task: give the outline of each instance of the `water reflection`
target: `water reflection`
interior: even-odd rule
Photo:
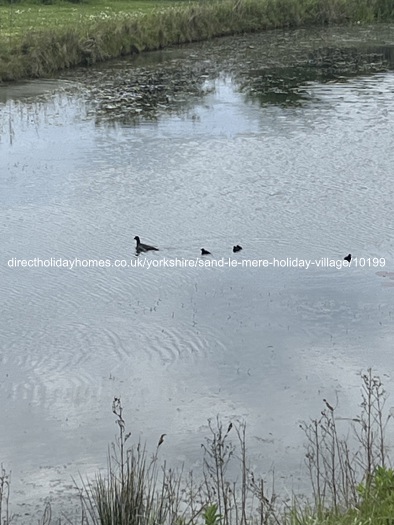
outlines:
[[[40,99],[45,103],[53,96],[57,112],[61,115],[68,111],[71,104],[80,103],[82,96],[86,101],[86,108],[79,107],[79,115],[94,119],[97,124],[137,126],[140,122],[154,122],[166,115],[179,116],[198,121],[199,117],[195,110],[196,105],[201,105],[217,88],[219,83],[230,80],[249,102],[255,102],[263,106],[269,104],[285,107],[300,107],[313,101],[307,85],[315,83],[345,82],[362,74],[373,74],[390,70],[394,67],[394,46],[390,43],[390,28],[382,26],[380,34],[383,44],[369,45],[365,42],[366,35],[371,40],[373,35],[365,28],[352,29],[336,28],[306,34],[304,30],[288,32],[269,32],[259,35],[240,37],[236,44],[232,38],[196,44],[192,48],[185,46],[175,50],[158,52],[116,61],[89,69],[81,69],[61,76],[62,80],[26,83],[0,88],[0,114],[4,135],[7,119],[11,139],[13,123],[19,111],[18,100],[23,100],[23,112],[29,105],[29,100],[34,100],[34,113],[23,119],[33,121],[44,113],[37,104]],[[64,99],[59,98],[59,93],[64,93]]]
[[[0,182],[0,223],[3,263],[0,267],[0,421],[7,421],[7,432],[0,435],[0,457],[12,470],[18,499],[35,504],[52,489],[61,494],[72,473],[90,473],[105,465],[105,451],[115,432],[111,411],[112,397],[121,396],[133,431],[154,447],[163,431],[169,436],[161,450],[171,464],[185,460],[188,467],[199,464],[207,417],[247,418],[251,451],[262,471],[274,464],[288,490],[288,472],[301,472],[303,435],[297,433],[297,421],[320,414],[322,397],[332,400],[338,391],[342,414],[353,416],[357,410],[359,388],[358,371],[372,365],[378,372],[386,372],[391,362],[394,311],[392,222],[394,197],[392,181],[393,73],[384,71],[392,65],[365,51],[366,29],[340,28],[320,31],[276,32],[197,44],[65,74],[60,87],[23,99],[16,94],[1,105]],[[264,268],[169,268],[159,265],[76,269],[8,268],[9,258],[67,258],[145,261],[199,259],[202,245],[216,258],[259,259],[331,258],[342,261],[345,255],[385,258],[385,268]],[[332,41],[341,42],[350,67],[347,76],[342,68],[322,67],[330,61],[339,67],[338,56],[322,50],[333,49]],[[135,235],[161,250],[135,258]],[[390,38],[380,29],[368,39]],[[243,251],[234,255],[231,248],[239,243]],[[360,41],[360,53],[351,52]],[[362,75],[354,75],[356,62]],[[9,143],[10,122],[14,141]]]
[[[197,63],[187,57],[153,71],[140,68],[121,70],[115,77],[101,83],[92,93],[95,100],[93,112],[96,116],[98,122],[106,121],[124,124],[137,123],[141,120],[155,120],[164,114],[191,114],[194,106],[215,90],[219,78],[228,77],[241,92],[246,94],[249,101],[255,101],[262,105],[270,104],[284,106],[301,106],[312,99],[306,85],[312,82],[344,82],[362,74],[372,74],[389,70],[394,65],[392,47],[370,48],[327,48],[318,49],[307,56],[303,64],[301,56],[291,67],[281,64],[271,67],[258,68],[252,59],[248,67],[243,64],[234,69],[225,62],[207,60]],[[190,118],[197,118],[194,113]]]
[[[304,64],[295,64],[291,67],[285,67],[281,66],[273,68],[252,69],[234,77],[238,80],[239,89],[246,94],[248,100],[258,101],[260,105],[272,104],[287,107],[291,106],[298,107],[306,104],[312,100],[311,92],[308,88],[308,84],[318,82],[322,84],[333,82],[345,82],[362,74],[372,74],[390,70],[394,68],[394,45],[376,48],[321,48],[311,52]]]

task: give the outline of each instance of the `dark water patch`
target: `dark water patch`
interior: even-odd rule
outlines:
[[[361,75],[371,75],[394,69],[393,46],[373,48],[322,48],[312,52],[304,64],[300,61],[291,67],[284,67],[266,68],[259,70],[253,70],[245,74],[239,87],[242,92],[248,94],[248,100],[256,100],[262,105],[270,104],[288,107],[293,106],[297,107],[313,102],[313,96],[308,88],[308,84],[318,82],[322,84],[346,82]]]
[[[203,67],[198,71],[185,68],[181,69],[176,64],[172,70],[167,67],[165,71],[151,71],[140,68],[120,72],[117,77],[103,80],[98,87],[92,89],[90,96],[94,99],[92,112],[98,122],[103,121],[116,121],[122,124],[134,123],[141,117],[146,120],[157,120],[160,114],[186,112],[188,108],[192,108],[197,97],[202,97],[210,91],[204,80],[205,73]]]
[[[325,47],[314,50],[304,56],[293,53],[293,62],[290,66],[286,64],[271,65],[265,64],[263,68],[246,70],[234,75],[236,84],[240,91],[247,94],[248,100],[257,102],[262,105],[272,104],[287,107],[297,107],[313,103],[314,99],[309,88],[308,84],[318,82],[322,84],[346,82],[360,75],[371,75],[389,70],[393,68],[392,54],[393,46],[371,48],[361,45],[357,47]]]
[[[30,81],[14,83],[8,85],[6,84],[2,85],[0,91],[0,103],[3,103],[9,100],[22,100],[27,101],[33,99],[37,101],[41,98],[46,98],[48,94],[62,89],[64,85],[64,81],[54,80],[50,80],[36,81],[32,80]]]
[[[334,78],[338,74],[355,74],[375,73],[387,70],[394,67],[394,46],[389,46],[369,47],[365,46],[346,48],[322,48],[312,52],[310,56],[308,65],[321,70],[330,78]]]
[[[163,115],[183,115],[192,120],[199,120],[192,107],[202,102],[216,89],[215,82],[228,77],[240,91],[261,104],[272,104],[287,107],[295,106],[311,101],[306,85],[311,82],[343,82],[361,74],[372,74],[389,70],[393,67],[393,46],[390,42],[390,28],[382,25],[381,44],[375,43],[376,34],[364,27],[323,29],[317,32],[301,30],[263,33],[259,35],[239,37],[235,46],[234,39],[226,38],[159,52],[149,53],[143,57],[115,61],[99,68],[89,69],[89,82],[85,83],[86,70],[79,70],[72,73],[71,78],[80,83],[86,93],[89,104],[88,114],[98,122],[126,125],[134,125],[144,121],[156,121]]]

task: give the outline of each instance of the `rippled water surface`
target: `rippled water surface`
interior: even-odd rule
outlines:
[[[360,28],[281,32],[219,40],[151,54],[65,75],[61,78],[0,88],[0,220],[1,242],[0,289],[0,460],[12,473],[13,497],[20,522],[31,523],[31,514],[47,495],[55,499],[72,491],[71,475],[92,473],[105,466],[107,445],[117,433],[110,407],[114,396],[121,396],[129,428],[154,448],[161,433],[168,434],[161,452],[171,463],[200,466],[200,446],[208,432],[206,419],[220,414],[226,421],[237,418],[247,421],[250,453],[263,470],[274,466],[286,489],[296,489],[305,477],[300,421],[320,414],[323,397],[337,403],[340,416],[349,417],[357,414],[360,388],[359,372],[371,367],[382,376],[387,392],[393,392],[392,371],[394,324],[393,172],[394,160],[394,45],[392,28]],[[103,260],[103,268],[15,267],[15,260]],[[207,261],[223,261],[223,267],[169,267],[169,261],[199,261],[202,246],[213,253]],[[134,236],[161,249],[135,257]],[[351,267],[326,267],[327,261],[342,261],[349,252],[354,256]],[[247,262],[265,259],[269,266],[249,267]],[[314,262],[307,269],[299,267],[300,259]],[[231,246],[240,243],[244,250],[234,255]],[[117,260],[127,261],[128,267],[114,267]]]

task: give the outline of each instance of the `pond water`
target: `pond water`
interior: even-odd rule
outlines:
[[[201,445],[209,434],[207,420],[220,414],[224,422],[246,420],[250,458],[264,473],[275,467],[278,492],[305,489],[304,442],[298,423],[321,414],[323,397],[338,405],[337,413],[345,418],[357,415],[360,398],[360,373],[371,367],[383,380],[387,392],[393,394],[394,280],[393,168],[394,164],[394,48],[393,27],[361,27],[317,30],[277,31],[190,45],[70,72],[54,79],[0,87],[0,222],[1,240],[0,291],[0,462],[12,472],[11,501],[18,523],[30,523],[47,496],[58,506],[73,493],[72,476],[89,475],[106,466],[107,446],[117,433],[111,408],[114,395],[121,398],[128,429],[154,449],[162,432],[168,434],[160,452],[171,464],[200,469]],[[161,249],[136,256],[134,236]],[[347,267],[342,258],[350,252],[354,261]],[[202,246],[213,255],[201,258]],[[242,245],[243,251],[232,253],[235,244]],[[102,265],[87,267],[89,260]]]

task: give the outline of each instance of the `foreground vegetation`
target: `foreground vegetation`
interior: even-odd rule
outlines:
[[[345,23],[357,23],[394,20],[394,5],[392,0],[212,0],[196,0],[188,3],[184,1],[150,0],[111,1],[104,6],[101,0],[91,0],[86,3],[49,5],[18,2],[0,6],[0,80],[13,80],[25,77],[42,77],[63,69],[78,65],[87,65],[108,59],[148,50],[158,49],[171,45],[212,38],[218,36],[276,28]]]
[[[114,398],[113,409],[119,429],[119,435],[110,452],[107,474],[79,484],[81,507],[80,525],[244,525],[248,524],[271,525],[392,525],[394,521],[394,472],[391,468],[385,441],[385,429],[392,415],[385,416],[384,408],[386,397],[380,379],[369,372],[362,376],[361,413],[351,420],[351,433],[347,422],[347,428],[340,432],[335,408],[326,399],[319,418],[300,425],[306,436],[306,461],[309,471],[312,489],[312,503],[294,497],[284,503],[275,493],[274,480],[270,483],[250,468],[247,453],[245,424],[233,421],[224,426],[219,418],[214,422],[208,422],[211,433],[203,446],[203,471],[197,475],[192,473],[176,472],[158,459],[165,434],[160,438],[155,453],[151,456],[140,442],[127,447],[132,434],[127,431],[120,399]],[[9,489],[7,473],[3,470],[0,474],[0,523],[9,525],[13,522],[8,503]],[[41,525],[60,524],[59,520],[53,521],[49,506],[40,521]],[[62,523],[72,523],[67,519]]]

